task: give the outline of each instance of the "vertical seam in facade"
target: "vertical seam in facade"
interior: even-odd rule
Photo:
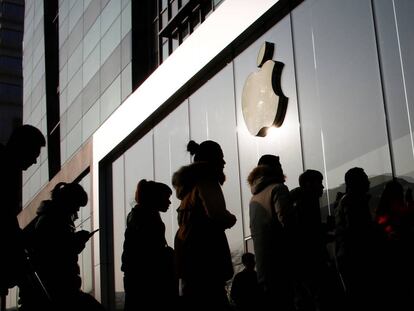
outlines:
[[[331,216],[331,212],[329,190],[329,186],[327,174],[325,150],[325,146],[324,139],[323,131],[322,128],[320,133],[321,135],[322,150],[323,158],[324,171],[325,177],[326,191],[327,197],[327,201],[328,215]]]
[[[186,102],[187,106],[187,110],[188,126],[188,134],[190,141],[191,139],[191,123],[190,112],[191,114],[190,107],[190,96],[187,96]]]
[[[122,155],[122,169],[123,187],[123,200],[124,206],[123,210],[124,218],[124,226],[126,229],[127,221],[126,204],[127,203],[126,196],[126,179],[125,162],[125,157],[126,156]],[[113,161],[112,164],[113,166]]]
[[[292,10],[290,10],[289,16],[290,24],[291,40],[292,48],[293,68],[294,72],[295,84],[296,100],[298,112],[299,131],[300,143],[301,156],[302,166],[302,171],[304,171],[305,167],[305,163],[303,145],[303,132],[301,120],[301,115],[299,101],[298,81],[297,78],[296,56],[295,49],[294,38],[293,23],[293,19]]]
[[[240,161],[239,138],[238,132],[237,111],[237,99],[236,95],[237,95],[235,83],[236,79],[234,61],[234,54],[233,52],[231,63],[232,67],[233,89],[233,97],[235,112],[236,138],[236,142],[237,158],[238,164],[239,186],[239,193],[241,206],[241,218],[242,228],[243,242],[243,246],[244,252],[248,251],[247,249],[247,245],[245,242],[246,235],[245,228],[244,208],[242,190],[241,169]]]
[[[311,16],[311,31],[312,47],[314,67],[315,73],[315,85],[317,101],[319,114],[320,126],[321,143],[322,151],[322,155],[323,167],[324,177],[326,188],[327,200],[328,214],[331,215],[330,207],[329,184],[329,179],[328,175],[326,162],[325,149],[324,136],[322,127],[323,127],[320,111],[321,106],[320,91],[317,68],[318,70],[316,55],[316,49],[314,32],[314,28],[312,23],[313,19],[313,12],[311,8],[310,12]]]
[[[154,128],[155,128],[154,126],[151,130],[151,134],[152,148],[152,157],[153,165],[152,169],[153,173],[153,178],[152,178],[154,181],[156,176],[155,171],[155,141]]]
[[[400,39],[398,23],[396,13],[395,5],[395,1],[393,0],[392,2],[393,8],[393,12],[395,23],[396,31],[398,46],[398,50],[400,58],[400,62],[402,78],[403,82],[404,93],[404,97],[407,111],[409,128],[410,133],[410,137],[413,155],[414,157],[414,147],[413,134],[411,121],[410,112],[407,94],[406,82],[404,70],[404,66],[402,56]]]
[[[372,17],[374,32],[374,38],[376,47],[378,63],[379,72],[381,89],[381,93],[383,100],[383,104],[385,119],[385,123],[387,135],[389,153],[390,157],[391,167],[391,174],[394,179],[396,174],[395,167],[394,154],[393,149],[389,119],[387,106],[387,102],[383,70],[383,66],[381,58],[381,54],[378,37],[378,29],[375,17],[375,7],[374,2],[375,1],[371,0],[371,9]],[[397,36],[398,38],[398,31]],[[411,125],[410,128],[411,130]]]

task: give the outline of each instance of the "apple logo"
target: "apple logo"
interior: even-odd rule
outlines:
[[[245,82],[242,95],[242,113],[249,132],[253,135],[262,137],[266,136],[267,129],[273,126],[280,127],[283,123],[287,108],[288,98],[282,93],[280,80],[282,71],[284,64],[280,62],[272,61],[274,50],[274,44],[266,41],[262,46],[258,54],[257,61],[258,71],[250,74]]]

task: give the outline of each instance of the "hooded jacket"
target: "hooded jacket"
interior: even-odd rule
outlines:
[[[250,201],[249,207],[251,235],[253,240],[256,259],[256,266],[259,283],[267,285],[274,283],[279,276],[281,271],[285,268],[286,260],[286,243],[284,231],[284,226],[291,209],[291,205],[288,188],[280,180],[275,173],[274,169],[268,166],[258,166],[249,174],[248,181],[253,195]]]

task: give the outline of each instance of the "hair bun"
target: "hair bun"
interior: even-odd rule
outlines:
[[[192,140],[190,140],[187,145],[187,151],[190,152],[191,155],[195,155],[199,149],[199,144]]]

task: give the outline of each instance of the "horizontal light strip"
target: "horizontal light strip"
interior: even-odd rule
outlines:
[[[94,162],[99,161],[104,157],[130,134],[136,128],[196,74],[268,10],[280,0],[226,0],[173,52],[134,93],[130,95],[110,117],[101,126],[93,135]]]

